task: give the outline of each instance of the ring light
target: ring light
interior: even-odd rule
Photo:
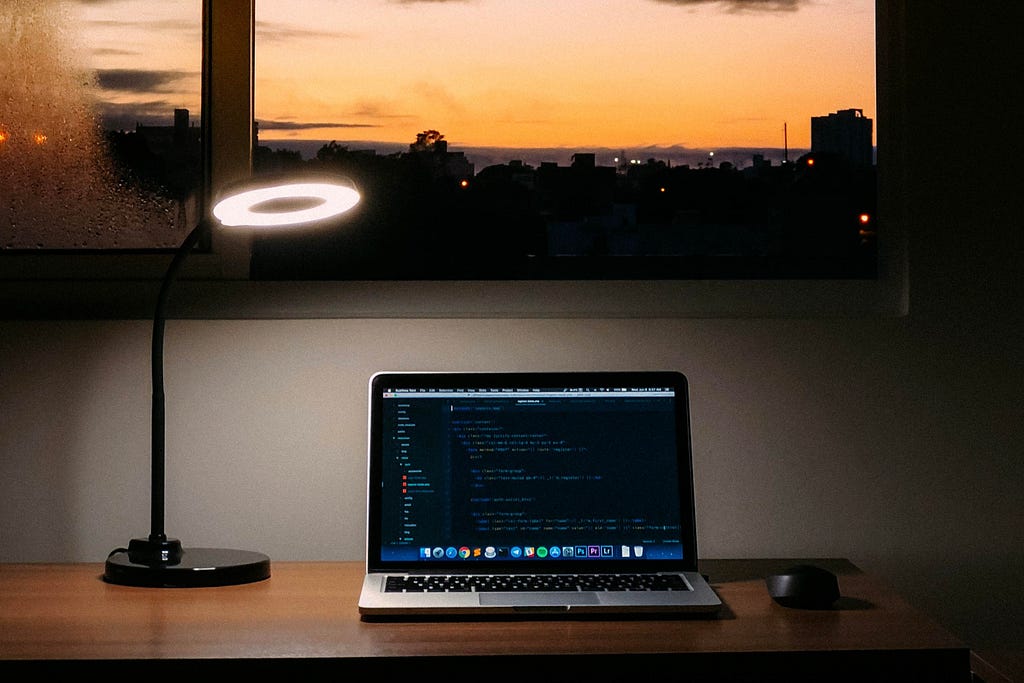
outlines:
[[[213,209],[213,214],[222,225],[264,227],[298,225],[325,219],[346,212],[359,202],[360,196],[356,190],[346,185],[318,182],[284,184],[245,191],[221,200]],[[319,204],[303,209],[280,211],[261,211],[256,208],[269,202],[319,199]]]

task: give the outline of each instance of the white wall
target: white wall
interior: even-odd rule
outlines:
[[[904,318],[569,320],[172,320],[167,327],[168,456],[167,531],[189,546],[228,546],[267,552],[274,560],[361,559],[363,537],[366,380],[377,369],[679,369],[691,378],[700,549],[706,556],[845,556],[884,577],[976,647],[1024,645],[1024,505],[1022,281],[1019,123],[1003,105],[1005,79],[1021,66],[1005,62],[1018,9],[1001,10],[1004,16],[976,17],[951,3],[911,3],[908,95],[908,208],[911,263],[910,314]],[[62,321],[0,320],[0,561],[102,561],[109,550],[149,531],[149,323],[145,321]]]

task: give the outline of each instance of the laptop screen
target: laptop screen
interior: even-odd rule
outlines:
[[[368,548],[368,566],[381,569],[494,571],[526,568],[530,571],[601,571],[643,568],[696,568],[686,379],[677,372],[636,373],[379,373],[371,379]]]

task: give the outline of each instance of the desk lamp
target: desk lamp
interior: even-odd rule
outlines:
[[[108,555],[105,565],[104,580],[115,584],[155,587],[194,587],[242,584],[263,580],[270,576],[269,556],[253,551],[215,548],[183,548],[179,539],[167,537],[164,531],[165,419],[164,405],[163,350],[165,311],[170,288],[188,255],[203,236],[210,232],[210,220],[202,220],[188,235],[176,252],[162,282],[154,315],[152,343],[152,454],[151,531],[148,538],[132,538],[127,548],[117,548]],[[212,215],[222,226],[259,229],[310,226],[350,210],[361,200],[358,192],[345,181],[335,178],[318,178],[306,181],[248,183],[226,194],[213,206]]]

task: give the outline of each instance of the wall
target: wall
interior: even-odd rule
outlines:
[[[190,544],[258,549],[276,560],[361,559],[363,536],[366,379],[377,369],[681,369],[691,378],[700,548],[706,556],[844,556],[877,573],[976,647],[1024,646],[1024,592],[1018,574],[1024,564],[1022,364],[1022,287],[1019,124],[1004,104],[1010,77],[1021,72],[1013,27],[1023,25],[1016,6],[975,16],[965,3],[908,3],[907,178],[906,196],[911,260],[910,314],[901,318],[570,320],[346,320],[170,321],[167,332],[168,432],[167,531]],[[57,321],[3,320],[0,328],[0,561],[102,561],[108,551],[148,532],[149,420],[149,322],[132,320]]]

